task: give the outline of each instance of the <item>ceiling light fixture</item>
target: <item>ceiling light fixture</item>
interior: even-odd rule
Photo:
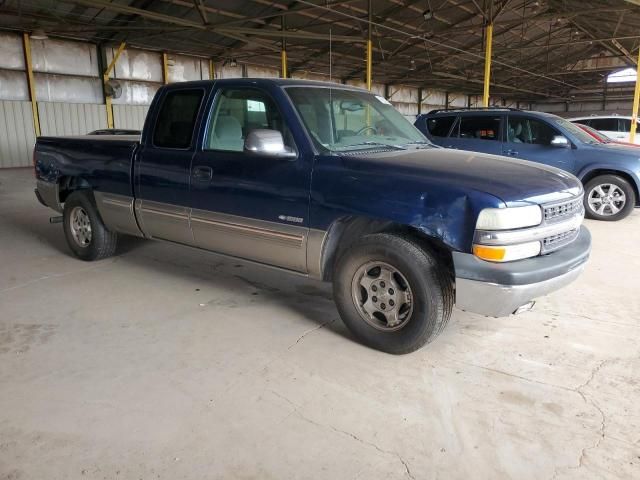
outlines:
[[[49,38],[45,31],[42,29],[36,29],[30,34],[30,38],[34,40],[44,40]]]

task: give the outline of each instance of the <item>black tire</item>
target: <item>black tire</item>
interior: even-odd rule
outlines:
[[[454,292],[451,277],[433,253],[412,239],[394,234],[380,233],[365,236],[340,256],[335,265],[333,283],[334,297],[338,310],[345,324],[358,340],[371,347],[392,354],[404,354],[413,352],[434,339],[444,328],[450,318],[454,302]],[[393,267],[406,281],[411,291],[411,310],[405,309],[407,315],[402,323],[392,329],[383,325],[374,326],[376,322],[366,315],[356,303],[358,300],[354,291],[366,292],[357,280],[373,261]],[[356,289],[352,291],[354,284]]]
[[[585,186],[584,206],[585,210],[585,214],[587,218],[606,221],[618,221],[628,216],[634,209],[636,202],[636,195],[634,190],[627,180],[619,176],[607,174],[595,177],[588,182]],[[618,212],[614,213],[611,207],[605,205],[603,212],[599,213],[596,211],[602,203],[592,203],[602,196],[599,191],[609,194],[610,188],[614,191],[613,199],[621,190],[625,196],[625,202],[622,206],[620,201],[613,204],[616,208],[621,207]],[[615,186],[615,189],[608,186]],[[591,198],[595,199],[593,200],[589,203]],[[597,190],[599,186],[601,190]]]
[[[93,261],[103,259],[111,256],[115,253],[117,241],[117,234],[108,230],[103,223],[96,207],[92,193],[87,190],[79,190],[70,194],[65,201],[63,216],[63,226],[66,239],[71,250],[80,259],[86,261]],[[88,239],[86,234],[78,234],[79,228],[73,224],[72,215],[79,214],[81,218],[85,218],[81,211],[86,214],[86,223],[91,231]],[[82,243],[81,239],[87,241]]]

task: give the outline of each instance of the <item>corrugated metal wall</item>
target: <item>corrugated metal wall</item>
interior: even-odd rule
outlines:
[[[30,166],[32,162],[32,152],[35,139],[31,103],[26,101],[12,101],[0,100],[0,168]]]
[[[38,102],[41,132],[42,136],[71,135],[83,135],[93,130],[107,128],[106,108],[105,105],[93,104],[46,102]]]
[[[149,107],[148,105],[113,105],[114,127],[117,128],[141,130],[143,126]]]

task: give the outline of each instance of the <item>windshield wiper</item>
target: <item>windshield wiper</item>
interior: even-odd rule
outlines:
[[[434,144],[430,142],[426,141],[414,141],[404,144],[405,145],[421,145],[434,146]]]
[[[349,147],[368,146],[380,146],[392,149],[401,150],[406,150],[407,148],[399,145],[389,144],[384,143],[380,142],[370,141],[368,141],[364,142],[347,145],[346,147],[351,148]]]

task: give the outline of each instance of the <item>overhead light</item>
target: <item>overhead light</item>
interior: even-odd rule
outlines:
[[[430,10],[428,9],[423,12],[423,16],[425,20],[429,20],[433,18],[433,12]]]
[[[34,40],[44,40],[49,38],[45,31],[42,29],[36,29],[31,33],[30,38]]]

